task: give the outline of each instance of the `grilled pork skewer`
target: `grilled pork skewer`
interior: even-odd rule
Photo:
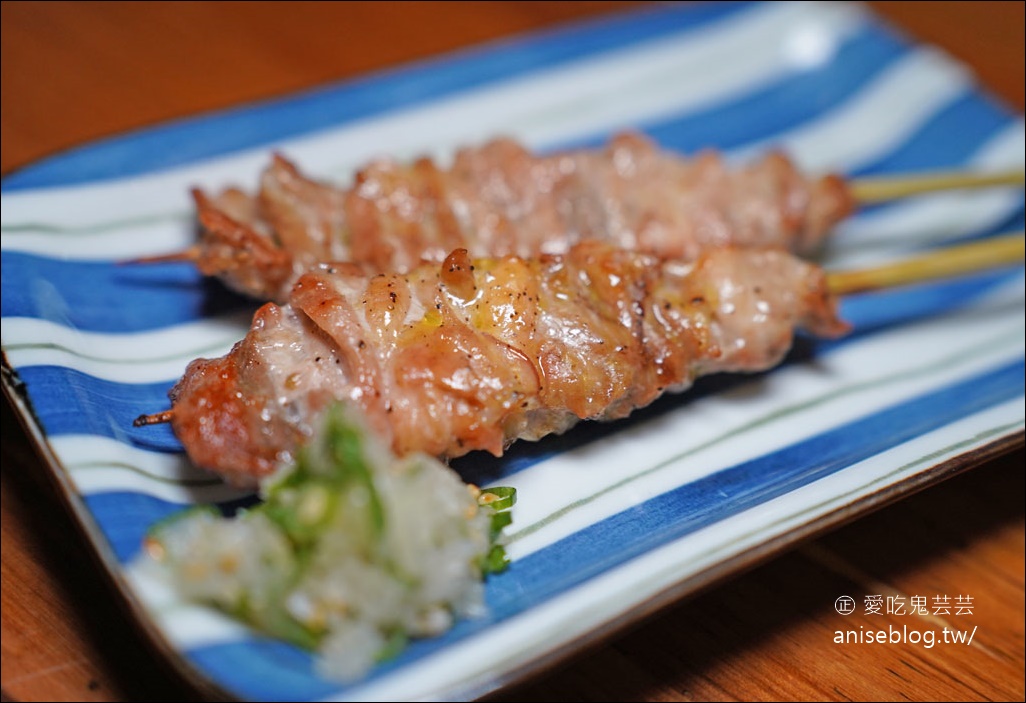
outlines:
[[[805,178],[784,155],[773,153],[746,167],[730,170],[720,155],[710,150],[689,159],[663,151],[639,133],[617,135],[605,148],[536,156],[509,138],[458,151],[451,169],[442,170],[427,158],[406,166],[381,158],[358,172],[352,189],[344,190],[304,177],[292,163],[277,155],[261,177],[259,194],[254,197],[232,188],[214,197],[194,190],[201,232],[200,242],[186,253],[147,260],[192,259],[204,274],[219,277],[236,290],[264,300],[286,301],[292,286],[303,272],[322,262],[348,262],[368,273],[408,271],[424,260],[440,262],[455,248],[466,248],[472,257],[565,253],[578,241],[593,239],[665,258],[692,261],[709,248],[727,246],[781,247],[807,254],[838,221],[849,215],[855,204],[845,183],[837,176]]]
[[[324,411],[338,399],[352,404],[399,455],[415,451],[452,458],[480,448],[498,455],[511,442],[564,431],[581,419],[619,419],[665,393],[685,390],[698,375],[722,371],[753,372],[775,366],[789,349],[796,326],[827,337],[842,334],[848,327],[836,317],[835,303],[821,269],[779,250],[719,248],[707,251],[691,263],[673,262],[588,241],[563,254],[527,259],[512,256],[472,261],[464,248],[453,251],[442,264],[423,264],[408,273],[370,276],[326,267],[302,275],[285,307],[268,302],[256,313],[250,333],[225,358],[195,360],[171,392],[173,428],[194,463],[213,470],[238,483],[250,483],[270,473],[310,436]]]

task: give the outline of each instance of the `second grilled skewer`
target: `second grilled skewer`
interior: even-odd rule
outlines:
[[[189,259],[208,275],[221,277],[230,287],[258,298],[286,301],[291,287],[303,272],[322,262],[346,263],[369,273],[407,271],[425,260],[440,262],[453,248],[467,248],[472,257],[564,253],[579,240],[592,239],[657,256],[691,261],[707,249],[725,246],[782,247],[803,255],[814,250],[834,225],[860,205],[945,188],[989,187],[1023,182],[1022,171],[999,174],[948,174],[877,178],[846,182],[836,176],[806,177],[784,156],[776,152],[743,167],[728,167],[721,155],[709,150],[690,158],[663,151],[641,134],[619,134],[604,148],[536,156],[509,138],[458,151],[451,167],[444,170],[425,158],[408,165],[380,158],[357,172],[353,187],[342,189],[304,177],[294,165],[277,155],[262,176],[256,197],[232,188],[216,196],[195,191],[202,238],[189,252],[146,260]]]
[[[527,260],[514,257],[471,261],[464,250],[454,251],[441,266],[424,264],[409,274],[366,276],[324,268],[303,276],[288,306],[266,305],[257,312],[250,332],[225,358],[195,360],[171,393],[172,410],[140,418],[137,424],[170,421],[193,461],[244,484],[269,473],[307,439],[324,410],[339,399],[354,405],[397,452],[419,451],[453,457],[478,448],[500,453],[508,442],[563,431],[580,419],[615,419],[665,393],[684,390],[697,376],[720,371],[756,371],[775,366],[788,350],[796,326],[827,337],[842,334],[848,327],[836,317],[836,294],[1023,261],[1023,239],[1020,233],[927,256],[932,266],[883,267],[872,272],[826,274],[819,268],[778,250],[715,249],[693,263],[667,262],[593,242],[576,246],[566,255]]]
[[[457,151],[452,166],[444,170],[426,158],[404,165],[389,159],[376,159],[358,172],[351,188],[342,189],[304,177],[294,165],[277,155],[262,175],[256,197],[232,188],[216,196],[194,191],[202,237],[190,255],[204,274],[218,276],[233,288],[262,299],[287,300],[291,286],[303,272],[322,262],[347,262],[368,273],[410,270],[424,260],[440,263],[454,248],[466,248],[472,257],[566,253],[577,242],[588,239],[667,258],[693,261],[707,249],[725,246],[775,246],[801,252],[811,251],[836,222],[849,214],[854,204],[842,181],[834,175],[808,179],[784,156],[775,152],[743,168],[728,167],[721,155],[709,150],[689,159],[662,150],[641,134],[629,133],[617,136],[604,148],[536,156],[511,139],[496,139],[481,146]]]
[[[301,276],[288,306],[266,305],[256,313],[250,333],[225,358],[194,361],[171,393],[173,429],[195,463],[244,483],[268,474],[307,439],[326,408],[338,401],[349,402],[399,455],[416,451],[451,458],[480,448],[499,455],[509,442],[562,432],[581,419],[617,419],[664,393],[686,389],[697,376],[719,371],[759,371],[775,365],[789,349],[796,326],[830,337],[845,332],[821,269],[779,250],[713,248],[693,263],[671,262],[589,241],[561,254],[531,259],[512,257],[471,260],[463,248],[450,253],[443,264],[425,264],[406,274],[367,276],[325,268]]]

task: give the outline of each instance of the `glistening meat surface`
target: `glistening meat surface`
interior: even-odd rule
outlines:
[[[564,431],[580,419],[618,419],[667,392],[682,391],[699,375],[723,371],[757,372],[777,364],[790,348],[796,326],[827,337],[842,334],[848,327],[838,319],[822,270],[780,250],[726,248],[709,250],[692,262],[668,261],[590,241],[574,246],[567,253],[527,259],[513,256],[471,260],[465,249],[454,250],[442,264],[424,264],[405,274],[367,276],[326,266],[302,275],[287,305],[266,304],[256,313],[250,333],[224,358],[194,361],[171,393],[174,429],[194,462],[244,484],[269,473],[311,435],[324,411],[337,399],[351,403],[399,454],[415,451],[452,458],[480,448],[499,455],[510,442]]]

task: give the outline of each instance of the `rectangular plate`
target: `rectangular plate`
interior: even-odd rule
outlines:
[[[182,671],[243,699],[458,698],[493,691],[538,665],[794,540],[928,481],[943,469],[1022,439],[1024,420],[1024,279],[1022,267],[941,284],[850,298],[842,308],[855,333],[835,343],[802,340],[784,366],[756,377],[704,379],[690,394],[663,399],[623,423],[581,426],[564,436],[516,446],[501,460],[471,455],[456,464],[468,481],[516,485],[520,495],[511,536],[512,567],[487,582],[488,618],[461,623],[444,637],[418,642],[359,684],[345,687],[317,676],[307,653],[260,638],[209,610],[181,603],[139,568],[141,538],[151,524],[189,504],[244,501],[246,496],[188,465],[168,427],[134,429],[133,417],[167,407],[166,392],[193,357],[221,355],[246,332],[253,305],[200,278],[188,265],[124,266],[120,260],[184,249],[195,237],[187,188],[253,184],[271,149],[283,150],[310,174],[344,181],[368,157],[387,152],[403,160],[427,153],[445,162],[459,146],[506,133],[539,150],[598,145],[619,129],[641,129],[675,152],[716,146],[739,162],[773,145],[787,150],[808,171],[836,170],[850,176],[937,168],[1022,166],[1024,121],[977,91],[967,70],[934,49],[910,44],[855,4],[663,6],[463,53],[292,98],[184,121],[77,149],[14,174],[2,183],[2,342],[6,365],[4,382],[88,535],[143,626]],[[842,225],[822,256],[830,268],[894,259],[911,251],[1024,227],[1022,188],[930,196],[865,211]]]

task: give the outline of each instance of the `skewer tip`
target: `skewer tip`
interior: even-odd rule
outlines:
[[[174,412],[172,408],[158,413],[140,415],[133,420],[133,427],[139,427],[157,424],[162,424],[172,422]]]
[[[195,245],[184,250],[167,254],[143,257],[119,261],[123,265],[146,264],[181,262],[194,262],[198,260],[200,256],[200,249]]]

